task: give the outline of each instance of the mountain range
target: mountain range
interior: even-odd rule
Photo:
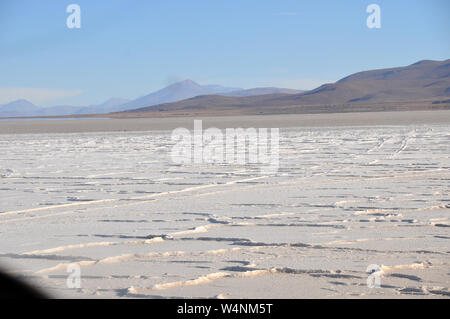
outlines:
[[[172,84],[160,90],[130,101],[118,98],[113,98],[101,104],[83,107],[69,106],[59,106],[40,108],[25,100],[19,100],[0,106],[0,116],[45,116],[113,113],[109,116],[133,117],[138,116],[154,116],[202,114],[262,114],[297,113],[347,112],[399,110],[450,109],[450,59],[442,61],[423,60],[408,66],[359,72],[345,77],[334,83],[325,84],[313,90],[305,91],[270,87],[247,89],[225,87],[218,85],[201,85],[191,80],[186,80]]]
[[[91,114],[107,113],[111,112],[118,111],[118,106],[128,102],[129,100],[118,98],[112,98],[101,104],[86,106],[86,107],[63,105],[48,107],[39,107],[24,99],[20,99],[0,106],[0,117],[13,117],[36,116],[64,116],[68,115]]]
[[[432,109],[450,109],[450,60],[440,61],[423,60],[408,66],[359,72],[346,77],[334,83],[326,84],[312,90],[296,94],[282,94],[284,93],[243,96],[203,95],[173,103],[168,103],[127,111],[128,116],[143,116],[146,112],[148,117],[157,112],[177,112],[181,114],[191,113],[202,114],[206,112],[250,114],[303,113],[370,111]]]
[[[257,88],[245,90],[241,88],[227,87],[216,85],[201,85],[191,80],[185,80],[170,85],[160,90],[138,98],[134,100],[128,100],[120,98],[112,98],[101,104],[95,105],[90,105],[85,107],[65,105],[61,105],[43,108],[34,105],[30,102],[23,99],[14,101],[8,104],[0,105],[0,116],[5,117],[34,116],[59,116],[89,114],[102,114],[130,110],[138,108],[179,101],[201,95],[217,95],[217,94],[229,96],[250,96],[262,94],[286,93],[293,94],[298,93],[303,91],[271,87],[263,88]]]

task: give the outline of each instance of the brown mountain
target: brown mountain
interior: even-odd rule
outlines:
[[[424,60],[405,67],[400,67],[385,69],[366,71],[353,74],[331,84],[325,84],[313,90],[298,94],[269,94],[253,96],[239,97],[211,95],[203,95],[173,103],[168,103],[127,111],[132,116],[147,113],[204,114],[225,113],[255,114],[268,113],[310,113],[333,112],[430,109],[450,109],[450,60],[440,61]]]
[[[422,100],[450,96],[450,60],[442,61],[427,61],[421,61],[406,67],[401,67],[361,72],[346,77],[332,84],[327,84],[306,93],[296,98],[304,103],[311,104],[317,104],[371,102],[388,102]]]

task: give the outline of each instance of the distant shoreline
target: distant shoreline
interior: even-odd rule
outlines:
[[[153,118],[108,118],[104,116],[100,117],[59,118],[59,120],[44,119],[26,120],[21,119],[4,121],[0,121],[0,134],[56,133],[117,132],[163,131],[172,130],[178,127],[192,128],[194,119],[203,119],[204,128],[211,127],[223,128],[252,127],[276,127],[280,128],[299,127],[311,127],[376,126],[383,125],[387,126],[433,124],[450,124],[450,110],[438,111],[414,111],[340,113],[300,114],[262,115],[218,116],[200,116]]]

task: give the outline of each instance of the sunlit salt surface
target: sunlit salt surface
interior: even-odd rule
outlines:
[[[412,125],[408,126],[378,126],[305,129],[286,128],[280,130],[280,168],[276,175],[263,175],[258,165],[173,165],[170,159],[170,132],[113,132],[109,133],[0,135],[0,265],[56,297],[93,298],[215,297],[219,298],[378,297],[448,297],[450,293],[449,223],[450,203],[450,127],[445,125]],[[77,262],[81,267],[81,289],[67,288],[67,265]],[[372,264],[380,265],[382,271],[381,288],[368,289],[366,268]]]

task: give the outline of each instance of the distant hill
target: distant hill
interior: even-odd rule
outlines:
[[[240,88],[234,87],[227,87],[219,85],[203,85],[203,88],[207,89],[210,92],[224,94],[236,91],[240,91],[244,89]]]
[[[178,82],[160,90],[124,104],[120,106],[119,110],[128,110],[143,107],[180,101],[198,96],[209,95],[213,95],[234,96],[238,97],[243,96],[252,96],[266,94],[278,94],[282,93],[289,94],[299,93],[304,91],[271,87],[247,89],[225,87],[218,85],[205,85],[203,86],[191,80],[183,80],[185,81]]]
[[[450,94],[450,60],[440,61],[424,60],[408,66],[360,72],[346,77],[334,83],[323,85],[313,90],[298,94],[273,94],[237,97],[229,96],[201,96],[173,103],[167,103],[129,111],[135,113],[144,113],[148,112],[201,110],[213,112],[221,110],[252,114],[267,113],[295,113],[370,111],[445,108],[450,108],[448,101]]]
[[[48,107],[39,107],[26,100],[18,100],[4,105],[0,105],[0,116],[3,117],[37,116],[62,116],[80,114],[94,114],[114,112],[119,110],[119,106],[129,101],[129,100],[118,98],[112,98],[101,104],[84,107],[77,106],[63,105]]]
[[[356,103],[380,103],[423,100],[445,97],[450,95],[450,60],[442,61],[436,61],[424,60],[405,67],[401,67],[368,71],[360,72],[346,77],[332,84],[323,85],[316,89],[300,95],[293,96],[289,101],[304,104],[333,104]]]
[[[90,105],[86,107],[80,108],[74,113],[72,114],[86,114],[107,113],[117,111],[121,109],[121,106],[129,102],[130,102],[130,100],[121,98],[113,98],[109,99],[103,103],[95,105]]]
[[[28,101],[23,99],[19,99],[19,100],[14,101],[7,104],[0,105],[0,116],[22,116],[25,114],[35,114],[39,111],[39,107],[35,106],[35,105]]]
[[[229,88],[216,85],[211,85],[203,86],[191,80],[183,80],[185,81],[178,82],[168,86],[160,90],[141,97],[120,106],[120,110],[127,110],[146,106],[150,106],[165,103],[174,102],[201,95],[228,93],[237,90],[243,90],[238,88]]]
[[[245,90],[241,88],[231,87],[227,87],[219,85],[201,85],[191,80],[186,80],[175,83],[157,91],[133,100],[129,100],[120,98],[112,98],[100,104],[81,107],[82,106],[59,105],[45,108],[36,106],[25,100],[20,100],[12,102],[6,105],[0,106],[0,117],[28,116],[62,116],[88,114],[103,114],[124,111],[137,108],[179,101],[198,96],[207,95],[242,96],[250,96],[266,94],[283,93],[287,93],[292,94],[302,92],[298,90],[286,89],[270,87],[266,88],[257,88]]]
[[[57,105],[59,106],[55,106],[43,108],[39,108],[33,115],[34,116],[62,116],[67,115],[76,114],[81,107],[79,106],[61,105]],[[24,114],[24,116],[28,116],[30,115]]]

